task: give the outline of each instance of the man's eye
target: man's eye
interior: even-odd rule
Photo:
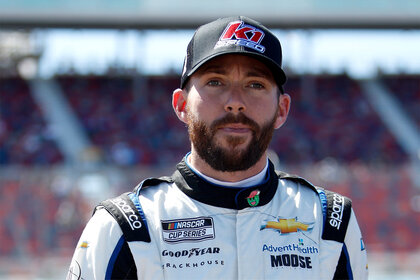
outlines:
[[[264,87],[264,85],[260,83],[251,83],[250,86],[251,88],[256,89],[263,89]]]
[[[211,80],[207,82],[207,85],[212,86],[220,86],[221,84],[222,83],[218,80]]]

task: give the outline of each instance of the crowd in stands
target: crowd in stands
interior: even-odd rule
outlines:
[[[25,165],[49,165],[62,162],[63,158],[61,153],[58,148],[51,131],[47,125],[39,108],[32,97],[28,84],[23,80],[19,78],[0,78],[0,165],[12,164]]]
[[[69,254],[77,241],[85,224],[87,217],[92,211],[92,207],[76,188],[67,190],[54,188],[52,179],[55,175],[46,168],[39,173],[27,169],[3,171],[0,178],[0,257],[19,258],[26,258],[41,257],[53,254]]]
[[[368,252],[387,252],[391,251],[408,252],[415,252],[420,250],[420,211],[420,188],[413,184],[411,171],[413,171],[409,165],[391,166],[371,166],[361,163],[355,163],[347,165],[331,164],[326,172],[321,166],[310,166],[307,170],[297,166],[296,173],[310,179],[315,184],[340,193],[350,197],[359,223]],[[322,173],[329,173],[328,176]],[[290,171],[294,173],[295,169]]]
[[[387,76],[382,78],[382,80],[402,106],[404,109],[415,122],[420,129],[420,75],[396,75],[394,76]]]
[[[54,177],[54,173],[48,172],[45,168],[44,172],[35,176],[30,175],[31,171],[25,170],[19,171],[20,175],[12,179],[0,175],[0,258],[36,258],[56,254],[70,259],[86,222],[92,213],[94,205],[88,198],[84,197],[75,183],[72,189],[63,189],[52,180],[45,179]],[[373,252],[386,252],[390,251],[405,252],[414,252],[420,250],[420,190],[411,183],[409,166],[405,165],[394,168],[372,168],[362,164],[353,164],[340,167],[345,170],[335,170],[339,175],[333,180],[319,179],[321,170],[314,166],[303,170],[298,167],[298,174],[311,179],[317,184],[351,197],[367,248]],[[139,176],[138,170],[124,169],[121,174],[123,178]],[[126,187],[125,192],[131,187]]]
[[[178,120],[171,107],[171,93],[179,84],[178,76],[161,76],[137,78],[130,77],[92,76],[63,76],[58,78],[58,82],[92,144],[100,153],[104,162],[123,166],[142,165],[168,165],[178,161],[189,149],[188,138],[185,125]],[[289,118],[283,128],[276,131],[271,147],[284,163],[313,163],[331,157],[343,162],[360,161],[366,163],[401,163],[408,159],[405,154],[364,97],[358,83],[344,75],[322,76],[290,77],[284,89],[292,96],[292,106]],[[31,96],[28,86],[24,81],[16,78],[8,78],[0,83],[0,164],[49,164],[62,163],[63,158],[54,141],[54,135],[45,122],[42,114]],[[395,92],[415,119],[420,123],[420,112],[417,108],[420,92],[419,79],[403,77],[399,79],[385,80]]]
[[[121,78],[117,79],[108,77],[62,77],[58,80],[66,96],[86,130],[89,137],[95,146],[101,150],[105,162],[124,166],[140,164],[145,165],[166,165],[180,159],[188,150],[188,138],[185,126],[178,120],[172,109],[171,100],[172,90],[176,88],[179,82],[177,78],[171,77],[152,77],[138,81],[131,78]]]
[[[69,101],[77,113],[94,145],[100,148],[107,162],[125,165],[142,164],[162,164],[176,162],[188,149],[188,141],[185,127],[176,117],[171,108],[171,93],[178,85],[178,77],[152,77],[139,82],[140,86],[134,86],[135,81],[130,78],[115,79],[107,77],[61,77],[59,81]],[[284,127],[276,132],[271,148],[278,153],[280,160],[289,163],[305,162],[310,163],[317,162],[327,157],[332,157],[343,162],[361,161],[367,163],[389,162],[400,163],[407,159],[405,154],[364,97],[358,84],[346,76],[318,76],[302,78],[290,78],[285,89],[292,97],[292,107],[290,116]]]
[[[414,186],[407,163],[408,159],[365,98],[356,82],[344,75],[334,76],[321,76],[290,77],[284,89],[292,96],[292,108],[286,124],[275,133],[271,148],[276,152],[283,166],[300,166],[296,172],[304,177],[313,178],[318,163],[330,158],[347,169],[336,181],[318,181],[321,185],[352,197],[367,246],[377,250],[415,251],[420,249],[419,233],[420,207],[413,207],[412,197],[420,197],[420,190]],[[184,124],[178,120],[171,107],[171,92],[180,85],[178,76],[159,77],[100,77],[60,76],[57,80],[92,144],[99,150],[104,163],[131,168],[122,168],[121,173],[139,166],[152,166],[157,168],[178,162],[189,149],[187,130]],[[0,174],[0,256],[41,256],[59,248],[66,248],[72,251],[86,221],[85,216],[91,214],[92,207],[77,190],[60,192],[43,176],[27,179],[25,175],[12,177]],[[64,161],[40,109],[32,97],[28,85],[18,78],[7,78],[0,81],[0,167],[12,165],[37,166],[42,165],[49,167]],[[420,78],[403,77],[397,83],[394,79],[384,80],[419,124]],[[312,171],[307,172],[302,166],[310,166]]]
[[[308,76],[304,78],[289,78],[285,88],[292,98],[292,105],[290,114],[285,126],[278,131],[275,139],[273,148],[285,162],[305,162],[312,163],[320,161],[325,158],[331,157],[342,162],[360,161],[368,164],[373,163],[400,163],[408,159],[392,135],[384,125],[365,98],[357,82],[344,75],[336,76]]]

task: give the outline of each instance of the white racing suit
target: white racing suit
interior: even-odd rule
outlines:
[[[103,202],[99,206],[83,232],[74,254],[67,279],[295,279],[367,279],[367,257],[360,230],[349,199],[338,194],[315,187],[303,179],[280,172],[276,173],[271,161],[263,184],[245,188],[230,188],[212,184],[193,172],[183,160],[172,177],[147,179],[137,186],[134,191]]]

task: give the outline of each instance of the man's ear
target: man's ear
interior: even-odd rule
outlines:
[[[172,105],[175,112],[177,116],[182,122],[187,123],[187,114],[186,110],[187,94],[184,90],[180,89],[176,89],[173,93],[172,100]]]
[[[279,98],[278,109],[278,115],[275,124],[275,129],[277,129],[281,127],[286,121],[290,108],[291,102],[291,98],[288,94],[284,93],[285,94],[280,94]]]

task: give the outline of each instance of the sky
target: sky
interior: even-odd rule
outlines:
[[[39,72],[42,77],[48,77],[56,73],[64,72],[70,68],[74,68],[78,72],[83,74],[94,73],[100,74],[105,72],[109,65],[118,65],[126,67],[135,68],[144,73],[151,74],[158,74],[170,71],[180,72],[187,44],[193,34],[193,30],[165,30],[153,31],[121,30],[43,29],[33,31],[33,38],[43,49],[39,67]],[[307,73],[341,73],[345,71],[355,78],[367,78],[375,76],[379,67],[384,73],[420,73],[420,30],[273,30],[282,43],[283,51],[283,64],[298,74]]]

